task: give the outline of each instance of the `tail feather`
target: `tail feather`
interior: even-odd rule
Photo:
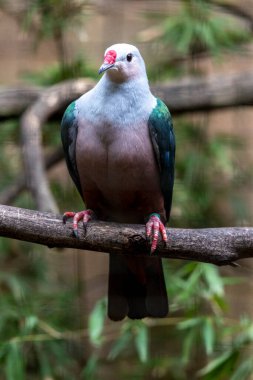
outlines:
[[[165,281],[163,272],[162,261],[160,258],[153,258],[148,261],[148,265],[146,267],[147,279],[148,277],[147,286],[147,292],[148,296],[146,302],[147,309],[149,316],[161,318],[162,317],[166,317],[169,311],[168,300]]]
[[[120,257],[116,255],[110,255],[109,264],[109,272],[108,295],[108,314],[109,318],[115,321],[122,320],[127,314],[129,309],[126,297],[125,296],[125,284],[127,281],[128,275],[126,266],[122,265],[122,261]]]
[[[109,277],[108,298],[108,315],[111,320],[120,320],[127,316],[133,319],[140,319],[147,316],[156,317],[165,317],[168,313],[168,302],[161,260],[160,258],[145,258],[137,257],[135,258],[116,255],[110,255]]]
[[[128,312],[127,314],[129,318],[136,319],[140,319],[144,318],[147,314],[146,301],[147,292],[146,291],[146,284],[140,281],[138,277],[128,268],[126,263],[124,261],[123,264],[127,269],[128,273],[127,279],[125,283],[125,295],[128,305]]]

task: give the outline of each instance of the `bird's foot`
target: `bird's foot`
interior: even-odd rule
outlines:
[[[82,220],[85,230],[86,228],[86,224],[91,220],[95,218],[95,214],[92,210],[88,209],[86,210],[75,213],[76,212],[65,212],[63,215],[63,221],[64,225],[69,218],[73,218],[73,233],[76,238],[79,238],[78,227],[78,222]]]
[[[166,243],[167,241],[167,235],[166,230],[164,225],[161,221],[160,219],[160,215],[156,213],[152,213],[149,217],[149,219],[147,223],[146,224],[146,236],[151,239],[151,255],[156,250],[158,242],[159,232],[161,233],[163,241]]]

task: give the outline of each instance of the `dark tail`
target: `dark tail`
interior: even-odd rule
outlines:
[[[165,317],[168,313],[168,302],[161,259],[156,257],[149,258],[139,257],[134,258],[121,255],[110,255],[109,275],[108,298],[108,314],[109,318],[115,321],[121,320],[126,316],[133,319],[140,319],[146,317]]]

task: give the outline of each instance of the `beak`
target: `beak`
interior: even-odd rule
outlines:
[[[107,63],[103,63],[98,72],[100,74],[106,71],[114,66],[114,63],[111,64]]]

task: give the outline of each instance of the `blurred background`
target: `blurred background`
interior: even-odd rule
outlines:
[[[162,85],[185,83],[203,80],[205,84],[199,91],[209,91],[208,83],[215,81],[228,87],[227,96],[231,99],[224,108],[222,94],[218,91],[211,96],[217,105],[210,110],[201,110],[197,103],[190,106],[187,112],[179,108],[172,113],[177,142],[176,175],[171,222],[172,227],[197,228],[231,226],[252,226],[253,218],[252,176],[253,108],[249,106],[253,91],[253,0],[215,0],[82,0],[0,0],[0,166],[1,170],[0,202],[21,207],[37,209],[35,200],[23,184],[24,174],[20,133],[20,119],[26,107],[20,106],[25,94],[41,93],[42,89],[67,79],[84,77],[99,80],[97,71],[101,64],[105,48],[116,42],[127,42],[138,46],[145,60],[151,84]],[[107,255],[100,253],[50,249],[27,243],[0,238],[0,379],[14,380],[33,379],[175,379],[236,380],[253,379],[253,302],[253,265],[251,260],[242,260],[238,268],[230,267],[219,268],[207,264],[174,260],[164,261],[171,310],[168,318],[157,320],[110,322],[106,316],[107,270]],[[57,158],[46,172],[59,212],[83,209],[82,202],[67,172],[62,156],[58,153]],[[43,152],[46,157],[59,152],[61,110],[43,125]],[[251,80],[252,88],[245,100],[245,93],[241,93],[241,80],[246,83]],[[239,82],[230,83],[231,75],[238,75]],[[32,104],[37,96],[30,96]],[[235,93],[238,102],[232,101]]]

